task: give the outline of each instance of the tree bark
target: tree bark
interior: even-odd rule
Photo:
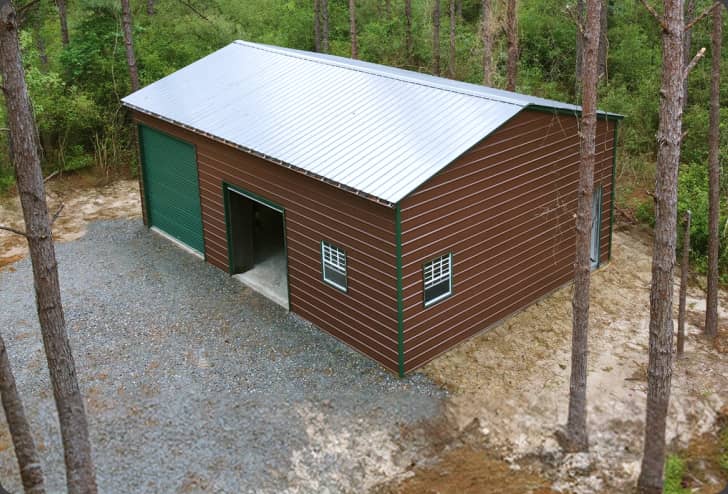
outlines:
[[[450,0],[449,11],[450,30],[449,33],[449,49],[448,72],[450,78],[454,79],[456,71],[456,4],[455,0]]]
[[[660,93],[657,161],[655,195],[655,218],[650,306],[648,376],[644,446],[644,450],[637,490],[643,494],[662,493],[665,457],[665,431],[671,384],[673,331],[672,312],[673,281],[675,257],[677,202],[677,181],[682,131],[684,0],[663,0],[664,10],[662,37],[662,77]]]
[[[432,50],[433,74],[436,75],[440,75],[441,70],[440,69],[440,0],[434,0],[432,16],[433,26],[433,46]]]
[[[691,212],[687,211],[685,215],[681,269],[681,277],[679,297],[678,323],[677,346],[677,356],[679,357],[684,354],[685,325],[687,288],[689,269],[690,243],[691,216]]]
[[[321,51],[321,28],[320,24],[321,16],[320,0],[314,0],[314,49],[317,53]]]
[[[510,91],[516,91],[516,84],[518,65],[518,35],[517,12],[517,0],[507,0],[507,46],[508,50],[507,67],[507,89]]]
[[[575,85],[575,94],[577,97],[577,102],[580,98],[582,89],[582,75],[584,44],[585,9],[584,4],[584,0],[576,0],[576,42]]]
[[[329,53],[329,21],[328,0],[320,0],[321,28],[321,49],[323,53]]]
[[[410,66],[413,64],[413,45],[412,22],[412,0],[404,0],[405,28],[405,43],[407,54],[407,61]]]
[[[684,39],[683,44],[684,48],[683,55],[683,64],[685,68],[691,62],[692,45],[692,29],[691,29],[684,33]],[[696,0],[688,0],[686,8],[685,22],[687,23],[694,18],[696,6]],[[683,112],[687,108],[688,102],[688,95],[689,91],[688,84],[688,78],[686,77],[683,83],[683,89],[684,93],[683,100]]]
[[[482,0],[482,29],[483,59],[483,85],[488,86],[492,86],[492,33],[490,25],[491,9],[491,0]]]
[[[709,237],[705,334],[710,337],[715,337],[717,333],[718,321],[718,282],[719,272],[718,268],[719,258],[720,168],[720,73],[722,30],[722,17],[723,9],[719,7],[712,11],[713,25],[712,29],[711,80],[709,123]]]
[[[67,49],[70,41],[69,37],[69,33],[67,21],[67,15],[66,0],[56,0],[56,4],[58,9],[60,25],[62,46]]]
[[[155,5],[154,0],[147,0],[146,5],[146,11],[147,15],[151,15],[150,16],[155,14]]]
[[[133,42],[132,25],[132,15],[129,0],[121,0],[122,12],[122,28],[125,46],[126,56],[132,91],[137,91],[140,87],[138,72]]]
[[[23,485],[25,494],[45,494],[44,478],[38,455],[29,424],[26,418],[23,405],[19,395],[3,338],[0,334],[0,395],[8,426],[12,439]]]
[[[609,45],[608,38],[608,8],[609,0],[602,0],[600,16],[600,34],[598,56],[598,76],[600,80],[604,79],[606,80],[608,76],[608,49]]]
[[[356,0],[349,0],[350,27],[351,53],[351,58],[358,59],[358,45],[357,36],[356,13]]]
[[[597,105],[598,55],[600,40],[600,20],[601,0],[586,0],[586,21],[583,48],[583,96],[580,139],[581,143],[581,162],[577,206],[576,229],[576,256],[574,270],[575,281],[572,302],[573,317],[572,336],[572,351],[568,418],[566,427],[567,449],[572,452],[588,450],[587,409],[587,372],[591,251],[593,196]]]
[[[18,29],[15,11],[10,0],[0,0],[0,73],[3,83],[17,187],[24,215],[25,229],[33,271],[37,311],[50,377],[59,418],[64,454],[68,492],[72,494],[91,494],[97,491],[84,403],[78,384],[73,356],[67,334],[60,293],[57,265],[37,144],[36,130],[19,50]]]

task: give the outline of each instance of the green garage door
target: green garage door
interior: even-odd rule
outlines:
[[[148,221],[150,226],[154,226],[203,254],[204,248],[198,177],[195,150],[190,144],[145,126],[140,126],[140,142],[143,165],[143,175]]]

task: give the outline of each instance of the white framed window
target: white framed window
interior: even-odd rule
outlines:
[[[448,253],[425,263],[423,267],[424,295],[424,305],[427,307],[437,302],[446,298],[452,294],[452,254]]]
[[[327,283],[342,291],[346,292],[348,287],[347,282],[347,259],[346,252],[342,249],[325,241],[321,241],[322,271],[323,280]]]

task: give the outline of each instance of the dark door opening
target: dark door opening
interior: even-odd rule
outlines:
[[[287,261],[286,252],[284,215],[283,210],[254,199],[232,189],[226,189],[228,213],[229,253],[231,272],[238,279],[248,286],[288,309]]]

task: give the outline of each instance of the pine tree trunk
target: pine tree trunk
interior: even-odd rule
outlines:
[[[593,197],[597,105],[598,55],[600,39],[600,20],[601,0],[587,0],[583,50],[583,96],[580,139],[581,143],[581,161],[578,192],[576,226],[576,256],[574,273],[575,277],[572,305],[573,314],[571,371],[568,419],[566,431],[567,439],[567,450],[572,451],[588,451],[587,408],[587,370],[590,284],[591,264],[591,249]]]
[[[32,112],[20,56],[16,15],[10,0],[0,0],[0,71],[3,81],[17,187],[23,211],[28,245],[33,271],[37,310],[50,377],[59,418],[66,468],[68,493],[73,494],[89,494],[97,492],[84,403],[78,384],[73,356],[67,334],[61,300],[57,266],[37,144],[36,128]]]
[[[585,13],[584,0],[576,0],[576,7],[577,27],[576,31],[575,82],[575,94],[577,97],[577,101],[580,99],[582,88],[583,52],[584,54],[584,36],[583,29],[585,25]]]
[[[723,9],[720,7],[713,9],[711,81],[709,124],[709,234],[708,257],[707,290],[705,334],[710,337],[715,337],[717,333],[718,321],[718,282],[719,272],[718,268],[719,258],[720,170],[720,75],[722,28],[722,17]]]
[[[440,69],[440,0],[434,0],[432,17],[433,25],[433,46],[432,51],[433,75],[440,75],[441,70]]]
[[[448,72],[450,78],[454,79],[456,71],[456,9],[455,0],[450,0],[449,19],[450,23],[449,40],[449,49]]]
[[[664,0],[664,15],[663,20],[665,27],[662,32],[662,78],[660,94],[657,161],[655,195],[655,217],[650,304],[648,376],[644,448],[638,487],[640,494],[662,493],[665,456],[665,432],[672,374],[673,340],[672,305],[676,233],[677,205],[677,182],[682,130],[684,5],[682,0]]]
[[[608,8],[609,0],[602,0],[600,19],[600,35],[598,55],[598,75],[599,79],[606,79],[608,75],[608,49],[609,45],[608,38]]]
[[[490,25],[491,9],[491,0],[482,0],[482,33],[481,31],[483,48],[483,85],[488,86],[492,86],[492,33]]]
[[[60,25],[62,47],[67,48],[70,42],[69,37],[69,33],[67,21],[67,15],[66,0],[56,0],[56,4],[58,9]]]
[[[155,7],[154,0],[147,0],[146,7],[146,11],[147,15],[151,15],[150,16],[155,14]]]
[[[321,15],[320,8],[320,0],[314,0],[314,48],[316,52],[321,52],[321,32],[320,19]]]
[[[351,53],[351,58],[358,59],[358,47],[357,36],[356,13],[356,0],[349,0],[350,27]]]
[[[518,35],[517,12],[517,0],[507,0],[507,45],[508,49],[507,68],[507,89],[510,91],[516,91],[516,86],[518,63]]]
[[[321,26],[321,50],[324,54],[329,52],[329,17],[328,0],[320,0]]]
[[[692,29],[691,29],[684,33],[684,39],[683,44],[684,48],[683,55],[683,64],[686,68],[691,59],[692,47]],[[687,23],[692,20],[695,14],[696,0],[688,0],[686,8],[685,23]],[[683,111],[687,109],[689,89],[688,86],[688,78],[685,78],[683,84],[683,89],[684,93],[683,100]]]
[[[20,397],[18,393],[14,377],[3,338],[0,334],[0,395],[8,426],[12,439],[24,489],[25,494],[45,494],[44,478],[36,448]]]
[[[410,66],[413,65],[413,45],[412,22],[412,0],[404,0],[405,26],[405,42],[407,54],[407,61]]]
[[[122,12],[122,28],[125,46],[126,56],[132,91],[137,91],[140,87],[139,79],[133,42],[132,25],[132,15],[129,0],[121,0]]]

